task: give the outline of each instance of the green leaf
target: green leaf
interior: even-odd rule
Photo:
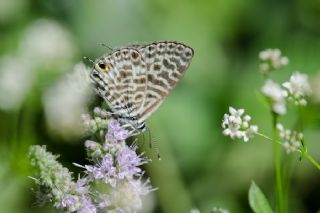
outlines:
[[[255,183],[256,182],[252,181],[249,191],[249,202],[250,206],[255,213],[273,213],[273,210],[272,210],[268,201],[263,193],[260,189]]]

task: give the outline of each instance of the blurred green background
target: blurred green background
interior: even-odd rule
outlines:
[[[148,121],[161,153],[162,160],[158,161],[153,150],[141,139],[141,148],[153,161],[145,168],[154,186],[160,189],[146,198],[144,212],[157,212],[176,213],[189,212],[191,208],[198,207],[203,213],[215,206],[226,208],[235,213],[251,212],[247,199],[247,192],[252,179],[258,184],[274,207],[273,145],[257,137],[249,143],[234,142],[222,135],[220,126],[222,118],[229,105],[246,110],[253,118],[252,122],[259,125],[260,131],[270,135],[271,118],[266,104],[258,92],[264,81],[258,70],[258,52],[266,48],[280,48],[290,61],[289,65],[283,70],[271,75],[278,82],[286,81],[295,69],[309,74],[315,88],[311,103],[304,111],[305,138],[310,152],[320,162],[320,70],[320,1],[316,0],[259,0],[206,0],[153,0],[67,0],[0,0],[0,212],[55,212],[49,207],[38,207],[32,190],[33,182],[26,177],[32,174],[27,157],[28,146],[32,144],[46,144],[49,150],[60,155],[64,165],[77,173],[71,162],[86,163],[83,143],[85,139],[81,133],[80,114],[101,102],[86,86],[76,82],[81,76],[73,74],[74,66],[82,61],[83,55],[95,59],[109,50],[98,44],[104,43],[113,48],[134,43],[162,40],[175,40],[183,42],[194,48],[195,54],[192,64],[181,82],[160,108]],[[320,173],[305,160],[299,161],[299,156],[295,155],[289,158],[285,157],[292,178],[290,182],[289,213],[314,212],[320,209]],[[295,110],[293,106],[282,120],[289,127],[295,123]]]

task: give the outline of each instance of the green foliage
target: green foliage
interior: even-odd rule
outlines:
[[[249,202],[250,206],[255,213],[273,213],[273,210],[272,210],[268,201],[263,193],[260,188],[256,185],[254,181],[253,180],[250,186],[248,197],[249,197]]]
[[[72,171],[78,171],[70,162],[85,163],[85,155],[82,141],[86,140],[77,134],[79,125],[73,123],[73,117],[69,117],[70,113],[62,113],[69,106],[74,112],[79,110],[81,102],[77,102],[71,108],[68,103],[80,97],[77,93],[64,100],[60,98],[69,91],[61,86],[56,96],[50,94],[50,88],[56,88],[62,77],[72,74],[73,67],[85,56],[95,59],[109,51],[98,44],[103,42],[112,47],[136,43],[163,40],[178,40],[188,44],[194,48],[195,56],[190,67],[183,79],[161,107],[147,121],[161,154],[162,160],[158,162],[154,150],[148,148],[148,134],[137,143],[153,160],[146,170],[154,186],[160,189],[148,201],[155,212],[187,212],[194,206],[206,212],[214,205],[219,205],[235,213],[246,213],[250,211],[248,206],[244,205],[239,201],[246,192],[248,180],[253,179],[265,186],[274,187],[272,145],[258,140],[245,144],[233,143],[221,134],[221,120],[229,105],[239,108],[245,108],[248,113],[254,116],[253,120],[266,135],[271,135],[270,115],[267,107],[259,102],[260,88],[264,80],[259,73],[258,52],[266,48],[279,48],[290,60],[288,66],[279,72],[270,73],[277,82],[286,81],[295,68],[310,75],[310,80],[314,79],[320,68],[319,60],[320,54],[319,2],[312,0],[278,1],[249,1],[226,0],[222,1],[140,0],[135,1],[105,0],[32,1],[28,0],[0,0],[0,83],[4,72],[3,63],[9,56],[11,63],[8,76],[16,76],[13,81],[5,81],[6,85],[16,85],[10,90],[3,90],[0,86],[1,105],[7,100],[12,102],[21,96],[21,101],[15,109],[11,111],[0,109],[0,150],[5,150],[6,154],[0,153],[0,179],[4,189],[0,193],[0,204],[12,203],[17,204],[3,211],[13,213],[50,212],[49,209],[32,207],[35,201],[30,190],[31,181],[26,177],[32,174],[26,160],[29,144],[45,144],[56,153],[62,154],[60,158],[64,165]],[[289,167],[295,169],[290,172],[294,180],[289,192],[295,197],[289,197],[288,213],[315,212],[319,209],[319,202],[314,197],[314,191],[320,191],[320,182],[316,172],[309,162],[305,160],[298,164],[295,157]],[[44,42],[52,38],[51,32],[41,43],[38,37],[42,32],[47,32],[47,28],[38,30],[27,45],[22,45],[27,32],[36,21],[46,18],[64,28],[59,33],[62,37],[67,31],[72,45],[70,54],[66,54],[70,48],[62,43],[51,45],[45,53],[34,54],[29,48],[49,45]],[[306,145],[316,160],[320,160],[320,130],[319,98],[306,107],[304,115],[304,122]],[[289,127],[296,125],[296,118],[293,112],[279,121]],[[59,53],[52,61],[47,58],[57,48]],[[46,110],[56,103],[60,103],[57,108]],[[91,106],[98,105],[99,99],[95,99]],[[19,60],[23,53],[27,60]],[[56,116],[48,116],[57,109]],[[51,95],[51,105],[47,102]],[[58,126],[54,121],[61,121]],[[20,86],[24,86],[19,93]]]

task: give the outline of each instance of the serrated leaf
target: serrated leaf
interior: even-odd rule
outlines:
[[[273,213],[273,210],[272,210],[268,201],[263,193],[260,189],[255,183],[256,182],[252,181],[249,191],[249,202],[250,206],[255,213]]]

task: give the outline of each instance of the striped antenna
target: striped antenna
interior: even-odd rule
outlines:
[[[149,134],[149,146],[151,150],[153,148],[157,155],[158,160],[161,160],[161,158],[160,154],[159,149],[155,140],[152,140],[151,131],[151,130],[149,127],[147,130]]]
[[[104,47],[105,47],[111,51],[113,51],[113,49],[109,46],[104,43],[99,44]]]
[[[92,63],[93,66],[95,63],[93,60],[85,56],[84,55],[83,59],[88,61]]]

